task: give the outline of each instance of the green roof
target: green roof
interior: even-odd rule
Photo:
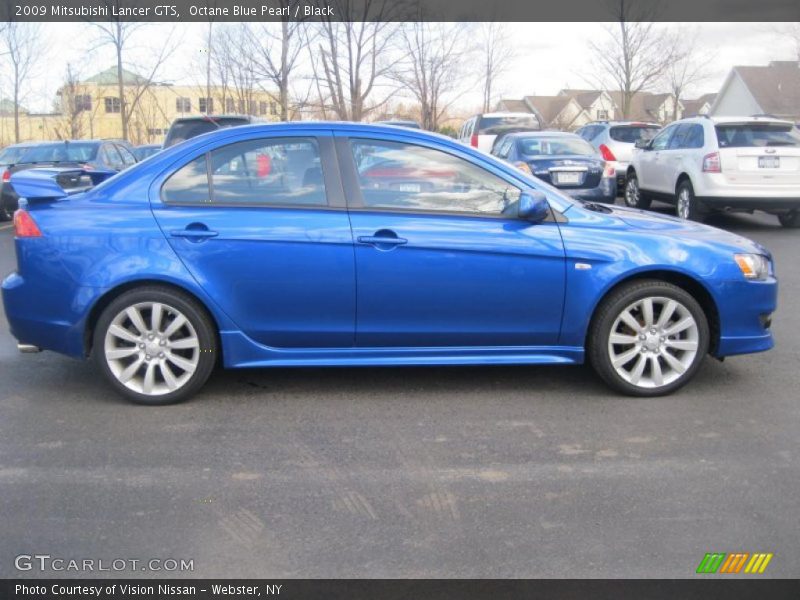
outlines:
[[[0,114],[4,114],[6,115],[14,113],[14,103],[11,99],[4,98],[0,100]],[[19,105],[19,111],[22,113],[28,113],[27,109],[21,105]]]
[[[98,73],[84,81],[84,83],[95,83],[99,85],[118,85],[118,76],[116,67],[111,67],[99,73]],[[123,68],[122,71],[124,85],[139,85],[147,82],[146,78]]]

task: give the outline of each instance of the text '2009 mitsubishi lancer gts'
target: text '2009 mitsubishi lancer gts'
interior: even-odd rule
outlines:
[[[447,138],[410,129],[341,123],[256,124],[214,131],[176,145],[104,181],[90,172],[53,168],[21,172],[10,180],[22,202],[15,216],[17,267],[2,283],[5,313],[22,350],[46,349],[79,358],[92,358],[111,386],[136,403],[163,404],[187,399],[201,388],[216,366],[238,367],[550,364],[591,363],[601,378],[618,392],[638,396],[664,395],[678,389],[694,375],[708,353],[717,358],[771,349],[770,317],[776,307],[777,285],[770,253],[755,242],[708,226],[633,209],[579,201],[495,158]]]

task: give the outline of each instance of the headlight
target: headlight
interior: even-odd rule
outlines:
[[[735,254],[734,257],[736,262],[745,278],[751,280],[765,280],[769,275],[769,260],[765,256],[757,254]]]

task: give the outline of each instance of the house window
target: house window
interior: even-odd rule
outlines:
[[[606,110],[597,110],[596,112],[597,116],[597,120],[608,120],[609,116],[608,111]]]
[[[147,132],[149,136],[152,136],[161,135],[167,132],[163,129],[157,128],[148,128]]]
[[[92,111],[92,100],[90,95],[75,95],[75,112],[86,111]]]
[[[273,115],[277,115],[278,113],[278,106],[277,102],[271,102],[270,105],[270,114]]]
[[[235,112],[235,101],[231,98],[227,98],[225,102],[225,106],[226,106],[225,110],[227,113],[231,113]]]
[[[180,97],[176,99],[176,111],[182,113],[191,112],[191,103],[190,98],[186,97]]]
[[[267,114],[267,102],[263,101],[259,101],[259,112],[258,114],[263,116]]]
[[[104,97],[105,111],[107,113],[121,113],[121,106],[120,99],[115,97]]]
[[[213,98],[200,97],[198,101],[199,105],[199,112],[207,114],[213,113]]]

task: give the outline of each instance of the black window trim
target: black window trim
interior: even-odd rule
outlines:
[[[346,209],[343,187],[339,176],[332,136],[318,133],[301,133],[296,134],[268,135],[256,135],[233,139],[226,139],[225,143],[208,147],[201,153],[191,155],[189,159],[182,159],[179,165],[171,165],[166,173],[162,175],[158,184],[158,197],[164,206],[179,207],[247,208],[293,210],[327,210],[342,211]],[[213,203],[214,187],[211,171],[211,152],[235,144],[257,140],[269,140],[278,143],[283,140],[295,140],[298,139],[312,140],[316,142],[320,155],[320,166],[323,176],[323,191],[327,204],[313,205],[285,204],[254,202]],[[181,169],[202,156],[205,156],[206,174],[208,180],[209,198],[208,202],[169,202],[164,195],[164,187],[171,177]]]

